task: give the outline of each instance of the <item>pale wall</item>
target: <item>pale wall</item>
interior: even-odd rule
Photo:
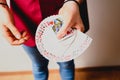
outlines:
[[[120,65],[120,8],[120,0],[90,0],[86,0],[88,1],[89,17],[90,21],[90,25],[91,29],[90,30],[87,34],[91,36],[93,38],[93,42],[92,44],[86,52],[81,56],[79,58],[77,61],[77,64],[81,67],[95,66],[99,66],[116,65]]]
[[[120,27],[120,9],[119,11],[120,5],[119,6],[120,0],[88,0],[88,7],[90,23],[90,27],[91,27],[88,33],[87,34],[93,38],[93,41],[90,47],[84,53],[84,54],[79,57],[75,60],[76,67],[83,67],[100,66],[107,66],[116,65],[120,65],[120,31],[119,33]],[[25,53],[21,47],[11,47],[0,35],[0,71],[16,71],[27,70],[31,70],[31,63],[28,57]],[[59,67],[53,62],[50,62],[49,68],[51,69],[55,69]]]

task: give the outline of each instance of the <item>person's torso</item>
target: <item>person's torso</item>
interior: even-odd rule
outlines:
[[[56,14],[57,14],[57,13],[62,5],[64,1],[65,0],[12,0],[10,1],[10,5],[12,12],[13,12],[16,26],[21,33],[22,31],[27,30],[30,34],[31,38],[24,44],[28,44],[26,45],[31,46],[35,45],[35,42],[34,37],[36,29],[40,22],[45,18],[51,15]]]

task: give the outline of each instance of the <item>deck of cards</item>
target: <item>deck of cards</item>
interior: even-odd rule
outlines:
[[[64,27],[64,22],[61,16],[59,15],[55,15],[48,17],[43,20],[39,25],[36,32],[35,38],[37,47],[40,52],[43,56],[49,60],[51,60],[57,62],[63,62],[68,61],[74,59],[82,54],[89,46],[92,41],[92,38],[91,38],[87,35],[79,31],[74,29],[70,29],[68,30],[66,35],[61,39],[58,39],[57,37],[57,33],[60,29],[63,25]]]

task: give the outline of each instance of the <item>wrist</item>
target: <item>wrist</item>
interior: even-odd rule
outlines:
[[[80,5],[83,1],[84,0],[64,0],[64,2],[73,1]]]
[[[74,0],[65,0],[64,3],[64,4],[67,3],[73,3],[79,7],[80,5],[80,3],[78,1]]]
[[[85,0],[75,0],[80,4]]]

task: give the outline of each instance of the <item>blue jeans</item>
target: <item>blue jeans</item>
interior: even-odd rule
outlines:
[[[48,74],[49,76],[48,71],[48,65],[49,61],[41,55],[39,51],[38,51],[36,46],[34,47],[30,47],[23,45],[23,47],[27,53],[30,58],[32,62],[32,69],[34,77],[35,80],[48,80]],[[60,70],[61,79],[64,80],[74,80],[74,70],[75,72],[74,68],[75,70],[74,60],[70,60],[72,61],[63,62],[59,62],[56,64],[58,64],[60,68],[59,72]]]

